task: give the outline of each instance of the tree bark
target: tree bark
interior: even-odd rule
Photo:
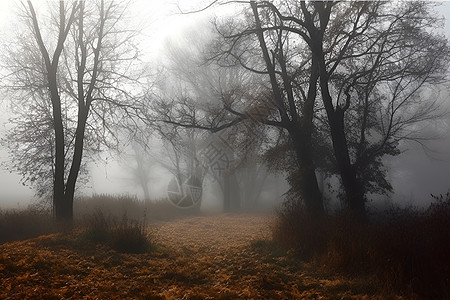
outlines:
[[[298,165],[298,170],[296,176],[296,184],[307,211],[316,216],[324,214],[323,197],[319,188],[312,155],[312,143],[310,139],[305,138],[305,134],[299,126],[290,129],[289,132],[296,154]]]
[[[344,122],[344,114],[341,108],[337,107],[332,122],[330,119],[330,126],[331,130],[334,153],[344,189],[345,190],[348,209],[352,217],[358,220],[362,220],[366,219],[365,201],[364,191],[361,183],[357,177],[357,173],[351,162],[345,133]]]
[[[64,219],[66,209],[64,195],[65,184],[64,179],[65,149],[65,142],[64,131],[61,114],[61,104],[56,81],[56,67],[51,74],[48,74],[49,88],[51,97],[53,116],[53,124],[55,135],[55,158],[54,177],[53,200],[55,217],[59,220]]]
[[[320,79],[320,87],[322,98],[325,108],[330,128],[334,155],[335,157],[338,169],[346,195],[348,209],[352,217],[358,220],[363,220],[366,218],[365,201],[364,191],[362,185],[358,180],[356,171],[351,162],[350,155],[346,138],[344,119],[345,109],[339,106],[333,107],[331,94],[330,93],[328,84],[328,74],[326,69],[323,51],[317,51],[316,56],[319,61]]]
[[[86,108],[79,111],[78,120],[78,124],[75,139],[74,152],[71,166],[67,181],[64,195],[64,199],[66,210],[64,213],[64,218],[67,220],[73,220],[73,203],[76,184],[81,165],[82,157],[83,157],[84,139],[86,125],[88,114],[87,108]]]

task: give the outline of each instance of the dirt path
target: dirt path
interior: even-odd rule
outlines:
[[[327,299],[376,298],[376,293],[367,281],[352,282],[338,277],[325,277],[283,253],[278,253],[262,240],[270,236],[270,217],[250,215],[225,215],[214,216],[192,217],[169,222],[159,223],[153,234],[158,246],[156,251],[144,254],[120,254],[103,245],[81,247],[75,236],[48,236],[22,242],[7,243],[0,245],[0,299],[20,299],[35,298],[58,299],[259,299]]]

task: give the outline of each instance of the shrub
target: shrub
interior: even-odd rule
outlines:
[[[80,238],[96,243],[106,244],[116,251],[124,253],[142,253],[151,251],[153,248],[147,228],[144,222],[139,222],[135,220],[130,220],[125,213],[119,223],[116,219],[110,216],[106,217],[101,210],[98,210],[90,216],[86,218],[86,226]]]
[[[111,247],[119,252],[128,253],[142,253],[151,251],[153,247],[148,238],[148,233],[145,224],[134,220],[129,220],[125,214],[121,221],[118,225],[113,227],[111,233]]]
[[[273,240],[283,247],[292,251],[300,258],[308,260],[318,253],[324,252],[326,248],[327,242],[329,240],[327,228],[328,218],[326,217],[317,218],[307,214],[297,202],[293,201],[288,201],[281,210],[278,211],[278,218],[272,232]]]
[[[111,219],[106,217],[100,209],[98,209],[88,217],[85,218],[86,227],[83,234],[83,238],[96,243],[106,243],[108,240],[110,231],[112,230],[112,223]]]

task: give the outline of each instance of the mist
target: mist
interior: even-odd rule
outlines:
[[[427,206],[431,200],[430,194],[444,194],[448,191],[449,163],[450,137],[447,130],[449,122],[448,115],[440,121],[439,127],[436,131],[440,131],[439,139],[425,142],[433,153],[424,153],[423,147],[412,142],[406,142],[399,147],[403,153],[393,158],[387,158],[389,180],[394,188],[390,197],[394,202],[404,205]],[[169,58],[167,54],[171,52],[164,47],[172,47],[175,40],[178,48],[187,47],[190,39],[195,43],[202,42],[202,38],[196,37],[203,27],[207,25],[212,15],[222,13],[223,9],[228,13],[233,10],[225,8],[217,8],[211,11],[185,15],[179,13],[177,6],[163,1],[157,2],[150,5],[143,1],[133,1],[130,6],[138,26],[142,28],[140,46],[144,54],[143,58],[149,66],[153,64],[157,67],[161,67]],[[135,163],[121,153],[106,153],[94,162],[89,163],[88,183],[78,190],[81,195],[100,194],[125,194],[136,195],[143,200],[144,196],[139,184],[133,181],[130,171],[123,167]],[[0,153],[2,164],[0,186],[0,199],[1,207],[10,208],[16,206],[25,207],[34,201],[32,188],[20,184],[20,176],[5,169],[9,159],[6,149],[2,149]],[[154,164],[150,177],[151,199],[160,199],[167,196],[167,186],[171,178],[170,172],[158,163],[160,153],[152,153]],[[13,35],[16,21],[14,16],[18,3],[13,3],[9,1],[2,1],[1,36],[5,39]],[[220,195],[215,195],[214,188],[207,188],[202,199],[205,209],[209,206],[217,210]],[[274,207],[280,204],[280,198],[287,190],[287,184],[284,180],[276,194],[267,189],[262,192],[263,197],[272,198]],[[8,99],[3,99],[2,104],[2,137],[8,129],[8,119],[11,115],[8,111]],[[450,16],[450,5],[445,1],[439,11],[445,16]],[[196,5],[192,3],[186,4],[181,3],[180,7],[187,11]],[[448,19],[445,24],[445,33],[448,37],[450,32]],[[448,110],[448,102],[442,100],[442,110]],[[156,137],[149,148],[160,143]],[[440,95],[441,99],[447,99],[445,88],[443,91],[444,95]],[[272,202],[265,198],[264,202]],[[184,36],[190,37],[185,40]]]
[[[450,221],[450,123],[449,79],[450,59],[450,2],[414,1],[157,1],[16,1],[0,0],[0,248],[0,298],[197,299],[291,299],[378,298],[447,299],[450,292]]]

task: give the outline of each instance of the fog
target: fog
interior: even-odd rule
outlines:
[[[429,148],[426,152],[421,145],[413,142],[403,142],[400,147],[403,153],[394,157],[388,157],[384,160],[389,169],[388,176],[394,188],[392,196],[374,198],[377,204],[392,200],[402,205],[426,206],[431,200],[430,194],[445,194],[450,187],[450,119],[448,114],[437,124],[429,124],[434,127],[432,132],[439,131],[441,139],[425,142]],[[151,1],[131,1],[130,6],[142,31],[140,46],[149,65],[157,65],[165,59],[166,47],[173,41],[179,39],[184,33],[206,23],[211,12],[182,15],[177,13],[177,5],[172,1]],[[145,196],[139,184],[134,181],[130,167],[134,163],[127,153],[101,153],[101,159],[89,163],[89,180],[77,193],[82,195],[101,194],[122,194],[137,195],[141,200]],[[5,165],[10,159],[5,149],[0,149],[0,160],[2,164],[0,171],[0,208],[24,207],[33,202],[34,190],[20,183],[20,176],[6,170]],[[154,160],[149,171],[149,191],[151,199],[161,199],[167,197],[167,188],[173,175],[160,163],[161,159],[154,156],[163,155],[165,150],[158,140],[152,140],[152,147],[157,149],[150,160]],[[5,39],[16,34],[14,26],[16,21],[15,12],[16,1],[0,0],[0,38]],[[222,196],[213,178],[206,178],[203,188],[202,210],[221,211]],[[278,181],[279,188],[274,188],[274,184],[267,184],[260,194],[261,202],[268,207],[275,207],[281,203],[282,195],[289,188],[281,174],[272,181]],[[0,106],[1,138],[8,130],[8,99],[2,99]],[[446,17],[445,34],[450,39],[450,2],[444,2],[439,11]],[[179,5],[187,10],[202,6],[206,1],[193,2],[181,0]],[[449,97],[443,90],[443,110],[450,109]],[[224,8],[216,9],[216,13]]]

